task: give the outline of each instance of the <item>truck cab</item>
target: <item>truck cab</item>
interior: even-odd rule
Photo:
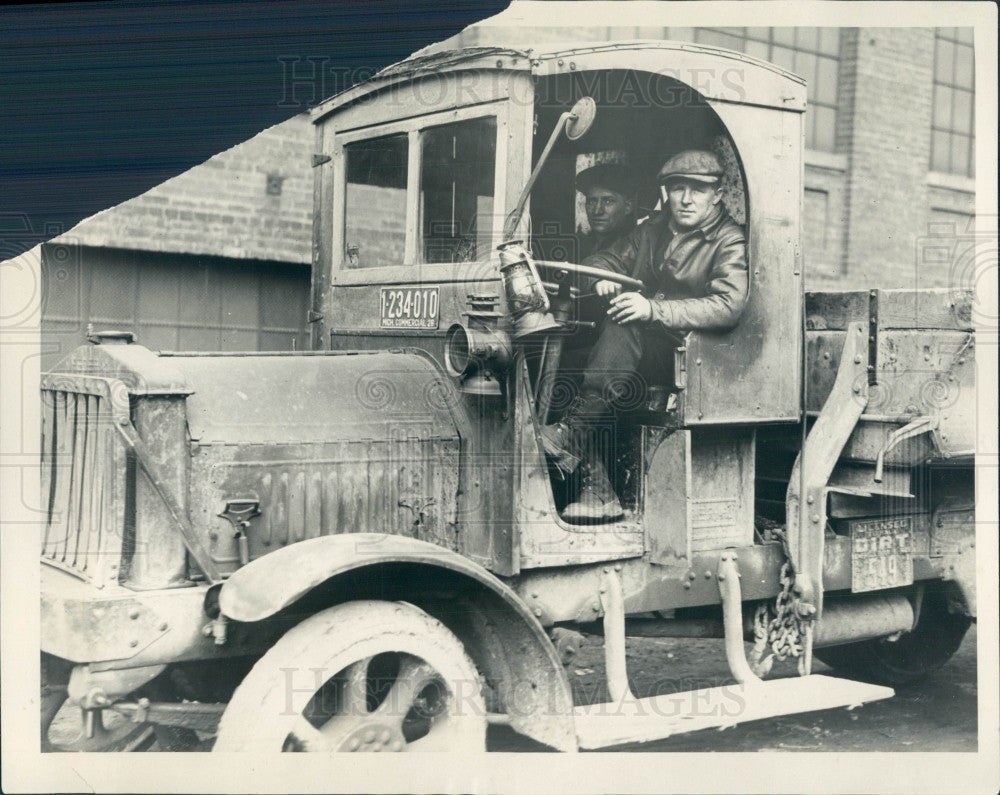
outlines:
[[[403,68],[374,85],[359,87],[320,106],[315,113],[319,165],[314,296],[314,345],[329,349],[420,347],[447,369],[445,350],[449,330],[456,324],[488,330],[487,312],[507,313],[497,251],[506,219],[560,117],[584,96],[594,99],[596,114],[589,132],[574,141],[561,136],[550,151],[515,234],[539,262],[573,261],[578,244],[581,209],[573,183],[579,168],[610,151],[628,161],[641,178],[639,202],[647,216],[660,210],[654,174],[670,155],[689,147],[716,151],[726,167],[724,205],[736,221],[746,225],[751,275],[750,300],[738,328],[726,333],[691,332],[676,344],[675,374],[663,387],[674,396],[670,410],[654,417],[644,437],[635,422],[616,429],[610,446],[652,455],[653,429],[683,429],[674,444],[693,446],[693,454],[744,460],[739,479],[694,486],[703,512],[725,520],[710,531],[719,539],[750,540],[755,426],[797,419],[801,373],[785,365],[799,356],[801,308],[786,297],[801,294],[801,257],[798,247],[804,86],[800,80],[767,64],[730,53],[728,76],[694,88],[700,47],[649,42],[626,48],[586,47],[542,54],[496,51],[428,56],[422,72],[411,75]],[[556,419],[574,385],[571,369],[550,354],[555,346],[572,348],[583,333],[576,301],[557,294],[577,289],[578,276],[548,265],[541,277],[550,283],[562,327],[526,340],[501,368],[478,368],[453,380],[474,423],[467,455],[485,462],[518,444],[520,465],[492,475],[493,486],[504,483],[503,504],[520,509],[508,518],[502,506],[489,507],[481,520],[513,525],[518,538],[490,532],[483,538],[494,570],[512,574],[524,567],[584,562],[600,544],[598,555],[627,556],[643,550],[645,496],[638,487],[639,456],[623,456],[614,473],[630,510],[611,536],[599,529],[569,528],[558,519],[563,500],[558,481],[546,485],[546,467],[534,437],[538,424]],[[726,425],[726,442],[711,430]],[[764,127],[775,131],[764,139],[756,133]],[[662,539],[663,551],[678,542]]]
[[[670,719],[629,691],[625,637],[648,634],[723,637],[730,670],[748,705],[743,719],[860,704],[947,661],[975,616],[971,297],[938,290],[804,294],[800,234],[805,86],[800,78],[746,55],[687,43],[638,41],[519,49],[473,48],[416,55],[316,107],[312,352],[270,354],[155,353],[115,335],[99,335],[43,379],[49,525],[43,545],[43,661],[86,716],[116,709],[137,725],[218,731],[218,750],[481,750],[489,723],[502,723],[557,750],[602,747],[734,722],[726,713]],[[640,224],[663,211],[653,175],[670,155],[691,148],[712,151],[724,166],[722,202],[745,233],[750,289],[739,323],[728,331],[682,330],[670,341],[674,366],[660,381],[638,382],[601,436],[624,518],[594,525],[564,521],[567,487],[543,453],[539,429],[562,416],[579,385],[578,357],[600,319],[585,299],[594,275],[578,262],[582,205],[573,184],[579,170],[614,155],[639,174]],[[575,631],[604,634],[609,696],[625,723],[595,705],[574,705],[560,656]],[[295,710],[279,710],[290,665],[331,675],[296,691]],[[798,658],[800,677],[765,680],[771,661]],[[137,632],[98,642],[97,613]],[[812,651],[850,678],[812,674]]]

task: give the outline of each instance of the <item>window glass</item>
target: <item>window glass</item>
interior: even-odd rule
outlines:
[[[840,28],[819,28],[819,48],[822,53],[828,55],[839,56]]]
[[[954,101],[953,122],[955,130],[958,132],[969,134],[973,133],[973,125],[972,94],[968,91],[956,90],[954,96]]]
[[[946,39],[938,38],[937,41],[935,60],[935,78],[940,82],[947,83],[951,83],[953,79],[954,53],[954,44]]]
[[[796,29],[791,27],[783,27],[779,28],[772,28],[772,39],[773,43],[791,46],[795,45]]]
[[[952,90],[946,86],[939,85],[934,88],[934,118],[939,121],[942,127],[946,127],[950,126],[951,116]]]
[[[948,134],[940,131],[934,131],[932,137],[932,148],[931,169],[938,171],[945,172],[949,171],[949,138]]]
[[[728,49],[741,50],[741,38],[721,31],[713,30],[706,30],[699,34],[699,42],[710,45]]]
[[[346,167],[344,268],[364,268],[402,264],[405,246],[406,198],[408,146],[406,134],[398,134],[345,145]]]
[[[794,72],[801,76],[807,81],[807,85],[811,92],[815,95],[815,85],[816,81],[815,77],[817,57],[813,54],[808,52],[796,51],[794,58]]]
[[[773,47],[770,60],[778,66],[789,71],[794,71],[794,67],[795,51],[784,47],[778,47]]]
[[[835,123],[838,106],[838,79],[840,48],[840,29],[808,27],[792,28],[749,27],[745,28],[669,28],[666,33],[671,38],[686,40],[733,49],[769,61],[806,79],[807,83],[807,113],[805,123],[807,147],[829,151],[835,150]]]
[[[952,170],[959,173],[969,173],[971,170],[969,166],[969,143],[970,139],[967,136],[955,135],[952,139],[951,164]]]
[[[962,87],[973,89],[973,51],[971,47],[959,46],[956,52],[955,69],[955,84]]]
[[[489,117],[429,128],[422,133],[422,160],[420,180],[421,222],[421,254],[424,262],[431,263],[473,261],[488,257],[492,248],[494,220],[494,188],[497,127],[495,118]]]
[[[974,175],[974,142],[973,119],[974,97],[973,81],[974,67],[974,50],[971,40],[971,28],[940,28],[935,31],[934,91],[932,123],[931,169],[969,176]]]
[[[668,30],[668,38],[684,41],[692,41],[696,40],[695,33],[695,29],[691,27],[670,27]]]
[[[837,102],[838,77],[837,72],[838,62],[830,58],[817,58],[817,75],[815,84],[811,86],[814,102],[829,106],[835,106]]]
[[[795,47],[812,52],[818,51],[819,45],[819,29],[812,27],[801,27],[795,29]]]
[[[835,124],[835,110],[827,107],[818,106],[813,108],[814,121],[815,127],[813,132],[815,149],[825,151],[834,151]]]

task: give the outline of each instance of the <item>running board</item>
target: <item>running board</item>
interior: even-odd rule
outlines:
[[[579,749],[595,749],[630,743],[641,743],[664,739],[674,735],[712,728],[722,729],[753,720],[844,707],[851,709],[864,703],[893,697],[894,691],[890,688],[821,675],[807,676],[728,685],[639,699],[628,697],[616,702],[577,707],[573,710]]]

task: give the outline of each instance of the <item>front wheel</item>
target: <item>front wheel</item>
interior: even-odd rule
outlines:
[[[927,587],[916,628],[895,640],[877,639],[817,649],[815,656],[839,672],[853,679],[896,687],[910,685],[944,665],[958,649],[971,623],[971,619],[967,616],[949,611],[946,595],[940,590]]]
[[[357,601],[335,606],[308,618],[288,632],[259,660],[234,693],[221,720],[214,750],[267,752],[402,751],[439,751],[478,752],[485,750],[487,719],[478,671],[459,640],[439,622],[410,604],[378,601]]]

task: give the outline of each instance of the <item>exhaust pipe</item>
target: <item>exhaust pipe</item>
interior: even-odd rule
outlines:
[[[825,603],[822,616],[817,625],[814,640],[814,647],[825,647],[884,637],[912,630],[915,620],[913,605],[903,594],[892,594],[862,597],[845,597],[828,599]]]

